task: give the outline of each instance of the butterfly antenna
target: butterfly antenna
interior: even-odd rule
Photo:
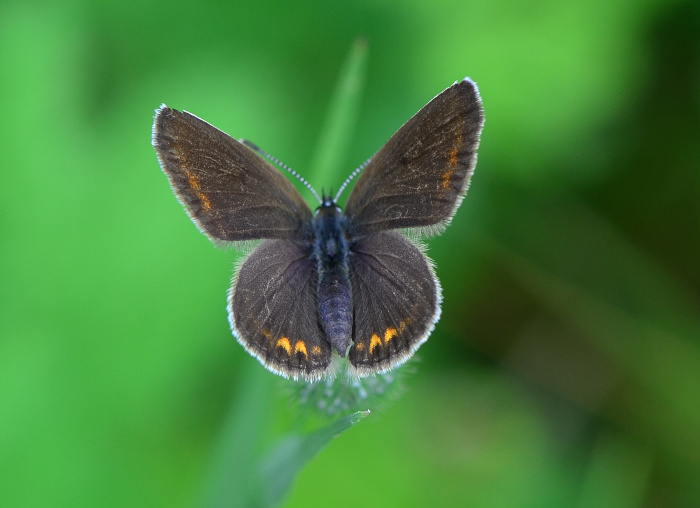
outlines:
[[[346,179],[339,189],[334,199],[334,202],[337,203],[340,196],[345,189],[349,184],[361,171],[365,169],[365,168],[371,160],[371,158],[369,158],[351,173]]]
[[[314,188],[299,174],[294,170],[273,156],[263,150],[256,145],[249,141],[241,138],[240,142],[277,165],[281,167],[298,179],[313,195],[321,205],[322,201]]]

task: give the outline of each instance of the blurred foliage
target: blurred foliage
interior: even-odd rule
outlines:
[[[354,38],[364,34],[370,47],[365,92],[357,104],[357,127],[331,181],[311,182],[317,189],[335,187],[428,100],[465,74],[479,82],[487,121],[471,190],[450,227],[429,246],[444,288],[443,317],[404,379],[406,393],[389,408],[337,439],[303,471],[285,506],[527,506],[694,507],[700,504],[700,5],[692,0],[629,0],[578,2],[446,1],[296,2],[62,2],[5,0],[0,6],[1,175],[0,222],[0,502],[4,506],[197,506],[209,484],[227,420],[251,417],[238,439],[261,449],[241,448],[241,463],[270,449],[299,420],[287,397],[286,382],[267,373],[231,337],[225,315],[225,293],[237,253],[217,250],[193,227],[171,193],[149,141],[153,110],[162,103],[190,111],[237,137],[246,137],[306,176],[323,158],[313,158],[338,75]]]
[[[341,434],[370,414],[368,410],[360,411],[338,418],[333,422],[313,431],[303,431],[300,427],[287,432],[271,449],[263,452],[259,446],[261,440],[262,422],[270,416],[268,408],[259,402],[266,399],[266,393],[269,389],[269,374],[266,381],[259,378],[263,370],[251,364],[244,375],[245,383],[240,384],[223,429],[223,433],[214,462],[208,473],[208,482],[202,500],[202,505],[211,508],[228,507],[232,508],[253,506],[260,507],[276,506],[287,497],[298,475],[308,463]]]

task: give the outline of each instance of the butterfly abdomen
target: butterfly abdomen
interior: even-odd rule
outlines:
[[[313,251],[318,270],[318,278],[317,295],[319,318],[327,339],[331,345],[341,356],[345,356],[351,341],[352,323],[352,302],[348,260],[348,246],[345,231],[345,219],[342,213],[332,202],[324,201],[324,204],[320,207],[314,220],[314,230],[315,238]]]
[[[318,287],[318,303],[320,320],[328,341],[339,354],[344,357],[351,341],[352,319],[352,308],[349,278],[346,274],[339,270],[334,270],[320,275]]]

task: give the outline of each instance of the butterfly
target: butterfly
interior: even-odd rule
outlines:
[[[315,381],[334,374],[334,356],[347,357],[349,370],[359,377],[382,373],[405,363],[427,339],[440,315],[441,289],[432,265],[421,247],[402,233],[438,233],[449,223],[465,195],[475,166],[484,116],[478,87],[468,77],[440,93],[403,125],[364,166],[342,210],[336,200],[324,195],[313,212],[293,185],[252,143],[240,142],[192,114],[162,105],[156,112],[151,140],[171,187],[198,229],[220,246],[250,240],[262,240],[238,266],[228,294],[228,314],[232,332],[245,349],[271,371],[287,378]]]

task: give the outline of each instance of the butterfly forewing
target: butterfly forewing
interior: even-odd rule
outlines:
[[[268,238],[290,239],[298,237],[304,225],[311,221],[310,209],[294,186],[275,168],[249,148],[194,115],[169,108],[163,105],[156,113],[153,129],[153,144],[158,154],[161,166],[178,198],[200,230],[215,241],[224,242]]]
[[[354,343],[349,352],[349,360],[360,376],[383,372],[404,363],[427,338],[439,316],[440,288],[429,261],[419,248],[398,232],[389,231],[366,236],[354,246],[350,264],[351,282],[353,290],[353,339]]]
[[[308,380],[319,379],[329,366],[331,359],[331,350],[318,321],[318,308],[316,296],[317,266],[310,256],[309,248],[295,242],[284,240],[267,240],[262,242],[240,266],[229,295],[229,317],[232,329],[240,343],[270,370],[283,376]]]
[[[476,153],[483,124],[483,113],[478,90],[474,82],[466,78],[437,96],[399,129],[370,161],[360,176],[347,201],[346,214],[357,232],[365,233],[390,229],[441,226],[448,223],[466,192],[476,160]]]

